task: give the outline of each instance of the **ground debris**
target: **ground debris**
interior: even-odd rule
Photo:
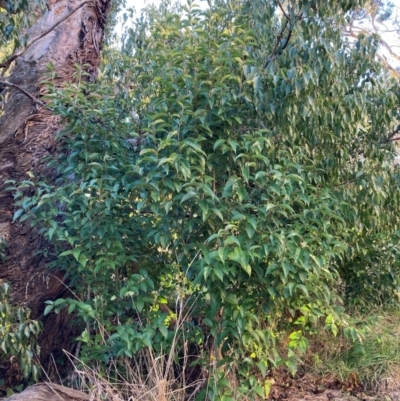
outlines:
[[[268,401],[400,401],[400,386],[394,386],[378,391],[367,391],[355,380],[350,377],[345,383],[332,376],[319,377],[312,374],[305,374],[301,377],[291,377],[287,372],[275,371],[274,378],[270,378],[272,385]]]
[[[363,392],[355,393],[356,392],[349,393],[339,390],[326,390],[317,394],[298,391],[296,395],[296,389],[280,393],[274,389],[271,393],[269,400],[274,401],[400,401],[400,392],[395,392],[384,394],[367,394]]]

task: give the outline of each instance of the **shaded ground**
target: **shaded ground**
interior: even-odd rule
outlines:
[[[326,378],[317,381],[309,375],[302,378],[280,378],[278,382],[271,378],[272,386],[268,400],[273,401],[400,401],[400,386],[390,386],[393,388],[377,393],[363,390],[361,387],[351,383],[341,383],[336,380],[330,380]]]
[[[383,392],[379,394],[373,394],[359,390],[349,391],[337,389],[323,389],[314,383],[310,383],[310,381],[300,379],[291,379],[291,380],[273,384],[270,395],[266,400],[273,401],[400,401],[400,390],[394,391]],[[93,393],[93,398],[86,394],[56,384],[46,383],[40,383],[30,387],[21,393],[13,395],[11,398],[0,396],[0,400],[14,401],[22,401],[26,400],[39,401],[53,399],[53,395],[57,400],[64,401],[82,401],[98,399]],[[115,399],[121,400],[120,397]]]
[[[326,390],[318,394],[306,393],[302,391],[297,392],[292,390],[293,391],[288,392],[285,394],[279,394],[277,399],[272,393],[270,396],[269,400],[290,401],[400,401],[400,392],[394,392],[386,394],[373,395],[362,392],[350,394],[339,390]]]

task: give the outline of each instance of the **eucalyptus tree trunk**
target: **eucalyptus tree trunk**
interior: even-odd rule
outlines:
[[[90,75],[91,80],[95,80],[100,58],[100,51],[103,39],[106,20],[109,13],[111,0],[48,0],[48,12],[38,18],[28,32],[27,46],[19,50],[7,61],[0,66],[4,70],[0,80],[0,91],[6,92],[4,112],[0,119],[0,237],[7,240],[6,262],[0,264],[0,281],[6,281],[11,284],[13,303],[28,305],[32,311],[32,318],[42,319],[44,326],[44,331],[40,341],[42,349],[42,361],[47,361],[50,353],[56,354],[69,340],[71,331],[66,316],[62,314],[43,318],[44,301],[58,297],[66,290],[63,274],[59,272],[46,270],[47,256],[45,251],[48,245],[29,222],[12,222],[15,209],[12,193],[5,190],[7,186],[4,182],[11,179],[18,181],[28,179],[27,173],[32,172],[36,178],[45,175],[49,177],[52,173],[46,166],[45,157],[57,151],[54,140],[55,135],[60,129],[60,118],[47,109],[41,99],[46,89],[41,82],[49,64],[53,65],[57,74],[56,81],[59,86],[74,80],[75,64],[81,64]]]

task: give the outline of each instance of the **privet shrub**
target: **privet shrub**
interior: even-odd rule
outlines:
[[[106,362],[124,356],[131,357],[145,346],[161,353],[167,352],[173,341],[195,345],[200,362],[210,369],[208,395],[209,399],[232,399],[237,392],[262,398],[268,390],[262,379],[269,367],[284,364],[295,372],[297,359],[307,348],[307,335],[322,327],[335,335],[341,327],[355,342],[359,335],[344,308],[352,304],[367,305],[395,300],[398,283],[399,176],[393,161],[394,150],[387,139],[397,122],[398,88],[375,61],[376,38],[362,37],[350,44],[340,33],[348,11],[356,2],[296,2],[286,7],[285,16],[273,1],[212,1],[205,11],[189,1],[175,12],[165,6],[148,9],[126,35],[123,50],[110,52],[100,82],[75,84],[59,89],[53,85],[54,71],[48,71],[49,107],[64,118],[66,128],[59,134],[60,156],[49,163],[59,172],[56,182],[31,181],[20,184],[16,197],[21,208],[14,217],[31,220],[58,249],[55,265],[66,270],[77,298],[49,301],[45,313],[67,307],[84,321],[82,360]],[[33,197],[24,197],[24,185],[33,185],[38,189]],[[236,390],[222,376],[228,372],[236,377]],[[287,334],[286,349],[281,348],[282,330]],[[177,308],[176,299],[185,300]]]

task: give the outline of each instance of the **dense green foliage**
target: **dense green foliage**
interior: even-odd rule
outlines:
[[[85,83],[85,73],[78,69],[78,83],[58,89],[53,82],[56,72],[50,69],[47,78],[49,107],[65,119],[66,129],[59,134],[60,155],[49,163],[57,174],[56,183],[33,180],[17,184],[16,199],[21,208],[14,217],[31,220],[54,246],[57,257],[53,266],[67,270],[75,298],[49,301],[45,313],[66,307],[87,323],[80,339],[84,344],[82,359],[104,362],[124,356],[131,357],[143,347],[151,347],[158,353],[167,352],[173,341],[195,345],[202,364],[211,362],[209,399],[231,399],[235,396],[223,376],[228,369],[238,378],[237,392],[262,397],[267,390],[260,379],[271,366],[283,364],[295,372],[297,359],[307,348],[307,337],[321,327],[335,335],[341,327],[354,342],[359,335],[345,309],[354,304],[365,306],[379,302],[397,302],[399,259],[399,174],[393,163],[394,148],[386,139],[397,123],[398,88],[375,61],[377,42],[375,37],[361,37],[353,44],[342,37],[340,29],[353,2],[289,2],[283,15],[274,1],[210,1],[210,9],[202,10],[190,2],[173,12],[166,7],[148,10],[128,33],[122,51],[110,52],[99,83]],[[24,187],[36,187],[34,196],[25,196]]]
[[[37,380],[40,370],[40,365],[37,356],[40,352],[40,348],[37,342],[38,336],[41,332],[42,328],[40,322],[30,318],[30,310],[23,306],[18,307],[12,306],[9,297],[9,285],[5,283],[0,286],[0,362],[5,363],[10,357],[17,358],[21,372],[26,379]],[[5,382],[0,379],[1,386]]]

